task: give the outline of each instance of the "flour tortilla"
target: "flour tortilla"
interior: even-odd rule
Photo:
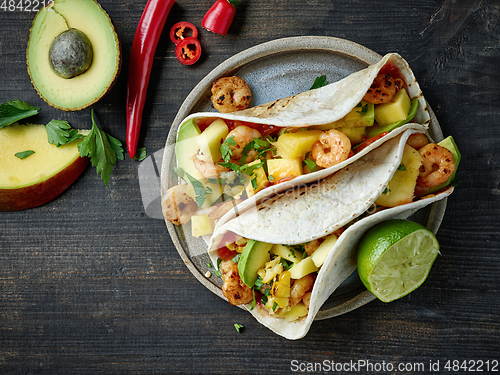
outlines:
[[[224,234],[230,231],[246,238],[264,242],[293,245],[305,243],[332,233],[365,213],[383,191],[397,169],[401,162],[405,144],[409,136],[419,130],[409,128],[384,142],[361,158],[332,175],[312,185],[299,186],[291,190],[273,197],[241,212],[239,216],[227,218],[217,226],[210,242],[208,252],[215,265],[217,257],[217,248]],[[341,235],[319,271],[312,293],[309,312],[306,317],[294,322],[289,322],[284,319],[271,316],[266,309],[258,306],[250,312],[263,324],[275,332],[289,339],[299,339],[305,335],[321,306],[335,290],[356,268],[356,243],[369,228],[380,221],[395,217],[406,218],[417,210],[446,197],[453,191],[452,187],[442,193],[411,203],[388,209],[363,218],[348,227]],[[251,305],[244,306],[249,310]]]

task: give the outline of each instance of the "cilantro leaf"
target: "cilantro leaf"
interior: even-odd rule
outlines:
[[[405,171],[407,170],[404,164],[400,164],[397,169],[397,170],[401,171]]]
[[[232,151],[230,146],[236,146],[236,142],[234,138],[234,136],[232,136],[228,138],[224,140],[224,141],[220,147],[220,151],[222,155],[223,160],[227,163],[232,155]]]
[[[317,77],[314,82],[310,89],[310,90],[319,88],[327,85],[328,83],[326,80],[326,75],[322,75]]]
[[[304,160],[304,162],[308,168],[309,168],[310,172],[316,172],[318,169],[316,164],[314,160],[308,158]]]
[[[383,194],[388,194],[391,190],[390,189],[386,187],[382,193]]]
[[[239,332],[237,333],[240,333],[240,331],[243,327],[244,329],[244,326],[240,324],[236,323],[234,325],[235,329]]]
[[[195,200],[196,201],[198,208],[202,206],[206,199],[205,194],[209,194],[211,191],[210,187],[206,190],[204,184],[199,181],[186,172],[185,171],[185,175],[193,187],[194,189],[195,195],[196,193]]]
[[[120,142],[103,131],[98,127],[94,119],[94,112],[93,109],[91,113],[92,121],[92,128],[90,132],[83,141],[78,144],[78,147],[81,157],[89,156],[92,166],[97,166],[97,173],[101,175],[101,179],[105,182],[105,186],[108,186],[109,181],[112,168],[116,163],[117,159],[123,160],[123,149]]]
[[[0,104],[0,128],[13,124],[13,123],[22,119],[36,115],[39,113],[40,109],[39,107],[35,107],[30,105],[26,102],[22,102],[18,100],[8,101],[5,103]]]
[[[73,141],[73,140],[83,138],[84,136],[78,133],[78,130],[72,129],[70,125],[67,121],[57,120],[51,120],[46,126],[47,135],[49,143],[59,147]]]
[[[35,151],[31,150],[27,150],[25,151],[19,152],[13,155],[20,159],[24,159],[31,155],[35,153]]]

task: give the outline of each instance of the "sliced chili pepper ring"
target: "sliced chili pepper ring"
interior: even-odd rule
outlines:
[[[186,38],[190,37],[197,38],[198,36],[198,30],[195,25],[189,22],[182,21],[173,25],[170,31],[170,38],[175,45],[176,45]]]
[[[201,45],[198,39],[193,37],[189,37],[184,39],[178,43],[175,49],[175,53],[177,58],[182,64],[187,65],[191,65],[195,63],[199,59],[201,55]]]

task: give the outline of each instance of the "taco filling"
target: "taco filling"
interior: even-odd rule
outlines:
[[[359,102],[344,116],[326,124],[314,125],[287,126],[247,121],[242,117],[194,116],[181,124],[176,145],[177,166],[174,171],[184,181],[164,192],[162,203],[163,212],[166,219],[176,225],[185,224],[191,221],[193,235],[197,237],[211,234],[219,219],[241,202],[268,188],[287,182],[287,187],[294,186],[288,181],[312,182],[316,173],[319,179],[326,176],[328,171],[335,172],[336,166],[345,165],[348,160],[397,128],[411,121],[420,109],[421,98],[411,94],[405,77],[397,66],[388,60],[380,69]],[[261,106],[233,113],[256,111],[256,115],[247,115],[250,120],[260,116]],[[282,99],[267,105],[269,110],[276,110],[275,106],[283,106]],[[300,94],[289,99],[287,105],[300,98]]]

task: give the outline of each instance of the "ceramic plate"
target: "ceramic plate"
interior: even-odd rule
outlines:
[[[329,37],[294,37],[272,41],[253,47],[238,54],[222,63],[205,77],[192,91],[185,100],[172,124],[163,156],[161,178],[161,193],[177,183],[172,169],[176,164],[173,145],[175,141],[178,128],[182,120],[191,113],[205,111],[216,112],[210,101],[210,89],[213,81],[223,76],[237,75],[248,83],[252,92],[251,106],[259,105],[308,90],[317,76],[326,75],[327,81],[331,83],[339,80],[378,61],[382,56],[358,44],[346,40]],[[221,290],[222,280],[214,275],[213,268],[208,267],[210,260],[206,253],[207,245],[203,239],[192,237],[190,225],[176,226],[166,221],[170,235],[181,257],[193,275],[214,294],[225,299]],[[330,318],[353,310],[375,299],[374,295],[367,291],[355,272],[331,295],[318,314],[316,320]],[[418,212],[410,219],[420,222],[436,233],[442,220],[446,206],[446,198]],[[429,107],[431,117],[430,134],[437,141],[443,140],[443,136],[436,118]],[[211,271],[212,277],[205,277],[206,271]]]

